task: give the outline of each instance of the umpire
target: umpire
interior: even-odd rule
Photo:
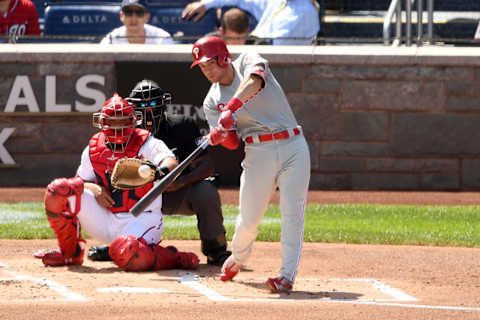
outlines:
[[[167,215],[177,214],[197,216],[197,225],[201,240],[201,251],[207,258],[207,264],[220,265],[230,256],[231,252],[226,250],[227,246],[219,193],[213,182],[214,162],[207,150],[189,165],[162,195],[163,200],[162,207],[162,214]],[[144,129],[150,130],[153,135],[164,142],[175,154],[179,162],[183,161],[187,156],[197,148],[197,141],[201,136],[200,130],[193,120],[182,115],[168,115],[165,108],[171,101],[171,94],[163,91],[158,84],[151,80],[146,79],[137,83],[126,100],[133,105],[136,111],[142,112]],[[88,256],[91,260],[98,261],[110,260],[108,253],[108,246],[90,247]]]

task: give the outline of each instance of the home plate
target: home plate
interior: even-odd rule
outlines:
[[[112,287],[108,288],[101,288],[97,289],[98,292],[107,293],[171,293],[172,291],[164,289],[151,288],[135,287]]]

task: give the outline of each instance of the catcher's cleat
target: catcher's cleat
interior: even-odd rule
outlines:
[[[109,246],[107,245],[102,245],[98,246],[93,246],[89,248],[88,255],[88,259],[92,260],[93,261],[112,261],[112,259],[109,254]]]
[[[280,277],[273,278],[269,278],[266,282],[267,285],[270,289],[272,293],[290,293],[293,287],[293,282],[292,282],[288,280],[284,277],[282,276],[278,276]]]
[[[227,258],[231,255],[231,251],[228,251],[224,250],[226,251],[217,252],[216,254],[207,256],[207,264],[212,265],[219,266],[223,265]]]
[[[229,256],[231,257],[227,258],[222,267],[220,278],[220,280],[225,281],[231,280],[237,275],[241,268],[241,264],[238,263],[234,261],[233,256]]]
[[[54,266],[77,265],[81,265],[83,264],[83,260],[84,250],[82,249],[79,253],[79,254],[71,258],[66,258],[60,250],[56,249],[44,252],[42,259],[43,264],[46,266]]]
[[[197,255],[193,253],[189,252],[177,252],[177,267],[181,269],[192,270],[197,269],[199,265],[199,259]]]

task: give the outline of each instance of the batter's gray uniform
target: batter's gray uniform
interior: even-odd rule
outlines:
[[[232,64],[234,69],[234,79],[231,85],[225,86],[213,83],[204,101],[204,110],[210,127],[216,127],[220,113],[219,108],[231,99],[244,77],[249,76],[251,68],[259,63],[265,65],[265,88],[234,113],[237,117],[236,125],[239,137],[245,141],[245,157],[242,163],[243,170],[240,183],[239,215],[236,222],[236,229],[232,243],[233,260],[244,265],[251,253],[258,229],[273,193],[278,186],[280,193],[280,204],[282,224],[281,242],[282,246],[282,260],[281,275],[293,282],[296,275],[302,249],[304,225],[304,213],[310,176],[310,158],[308,146],[284,93],[268,66],[268,61],[255,53],[241,54]]]

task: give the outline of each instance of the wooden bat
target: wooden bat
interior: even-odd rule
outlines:
[[[209,139],[205,139],[193,152],[176,167],[169,173],[155,186],[146,194],[130,209],[130,213],[136,216],[140,215],[161,193],[165,191],[168,187],[183,171],[186,167],[206,149],[209,144]]]

